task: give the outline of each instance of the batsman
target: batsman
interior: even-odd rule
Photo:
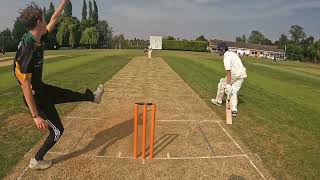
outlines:
[[[228,50],[228,48],[227,44],[222,44],[224,45],[218,45],[219,54],[224,56],[223,60],[224,64],[224,67],[226,71],[226,77],[221,79],[218,85],[217,93],[216,98],[211,100],[213,104],[218,106],[222,106],[222,102],[224,98],[225,93],[229,95],[230,97],[232,116],[236,118],[238,111],[237,106],[238,102],[238,98],[237,97],[242,85],[244,81],[247,76],[246,72],[246,68],[244,67],[240,58],[236,53]]]
[[[43,144],[31,160],[29,166],[32,169],[44,169],[49,168],[52,164],[52,160],[44,160],[44,156],[54,145],[65,131],[55,106],[57,104],[72,102],[87,101],[99,104],[104,90],[103,86],[99,85],[97,89],[94,93],[88,89],[83,93],[76,92],[47,84],[42,81],[42,77],[44,53],[44,49],[43,45],[49,32],[54,28],[66,4],[69,3],[69,0],[61,0],[61,3],[52,16],[50,21],[47,25],[43,17],[42,9],[34,3],[29,4],[26,8],[20,11],[20,17],[17,19],[24,24],[28,31],[28,32],[24,34],[18,48],[14,62],[14,74],[22,88],[24,101],[29,109],[35,123],[39,129],[49,129],[49,134]]]

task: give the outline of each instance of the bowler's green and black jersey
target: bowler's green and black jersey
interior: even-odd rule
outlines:
[[[32,87],[32,89],[36,91],[41,89],[42,79],[43,60],[44,58],[44,48],[42,43],[37,43],[35,38],[30,32],[26,32],[23,36],[18,48],[14,61],[14,73],[20,84],[22,80],[29,79],[31,83]],[[41,42],[44,40],[47,34],[43,36],[42,37]]]

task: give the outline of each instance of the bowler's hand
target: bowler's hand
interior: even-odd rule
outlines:
[[[40,117],[36,117],[35,119],[34,117],[34,120],[36,124],[39,129],[44,129],[48,128],[48,125],[44,119]]]

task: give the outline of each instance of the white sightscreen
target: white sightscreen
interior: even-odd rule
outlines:
[[[162,36],[150,36],[150,44],[152,49],[156,49],[161,50],[162,48]]]

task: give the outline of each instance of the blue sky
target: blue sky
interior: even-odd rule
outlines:
[[[228,40],[234,40],[236,36],[244,34],[248,35],[253,30],[259,30],[272,40],[278,39],[281,33],[287,33],[291,25],[297,24],[303,27],[308,35],[313,35],[317,40],[320,36],[320,24],[318,19],[320,16],[320,0],[243,0],[239,1],[231,0],[96,0],[99,8],[99,18],[108,20],[114,28],[116,34],[122,33],[131,38],[135,37],[147,39],[151,35],[172,35],[184,38],[191,39],[203,34],[208,38],[218,38]],[[0,13],[0,30],[7,27],[12,28],[13,22],[18,15],[17,10],[24,7],[26,3],[31,2],[26,0],[1,0]],[[75,16],[81,18],[82,0],[73,0],[73,12]],[[40,5],[48,7],[51,0],[33,0]],[[59,3],[59,0],[52,0],[55,6]]]

